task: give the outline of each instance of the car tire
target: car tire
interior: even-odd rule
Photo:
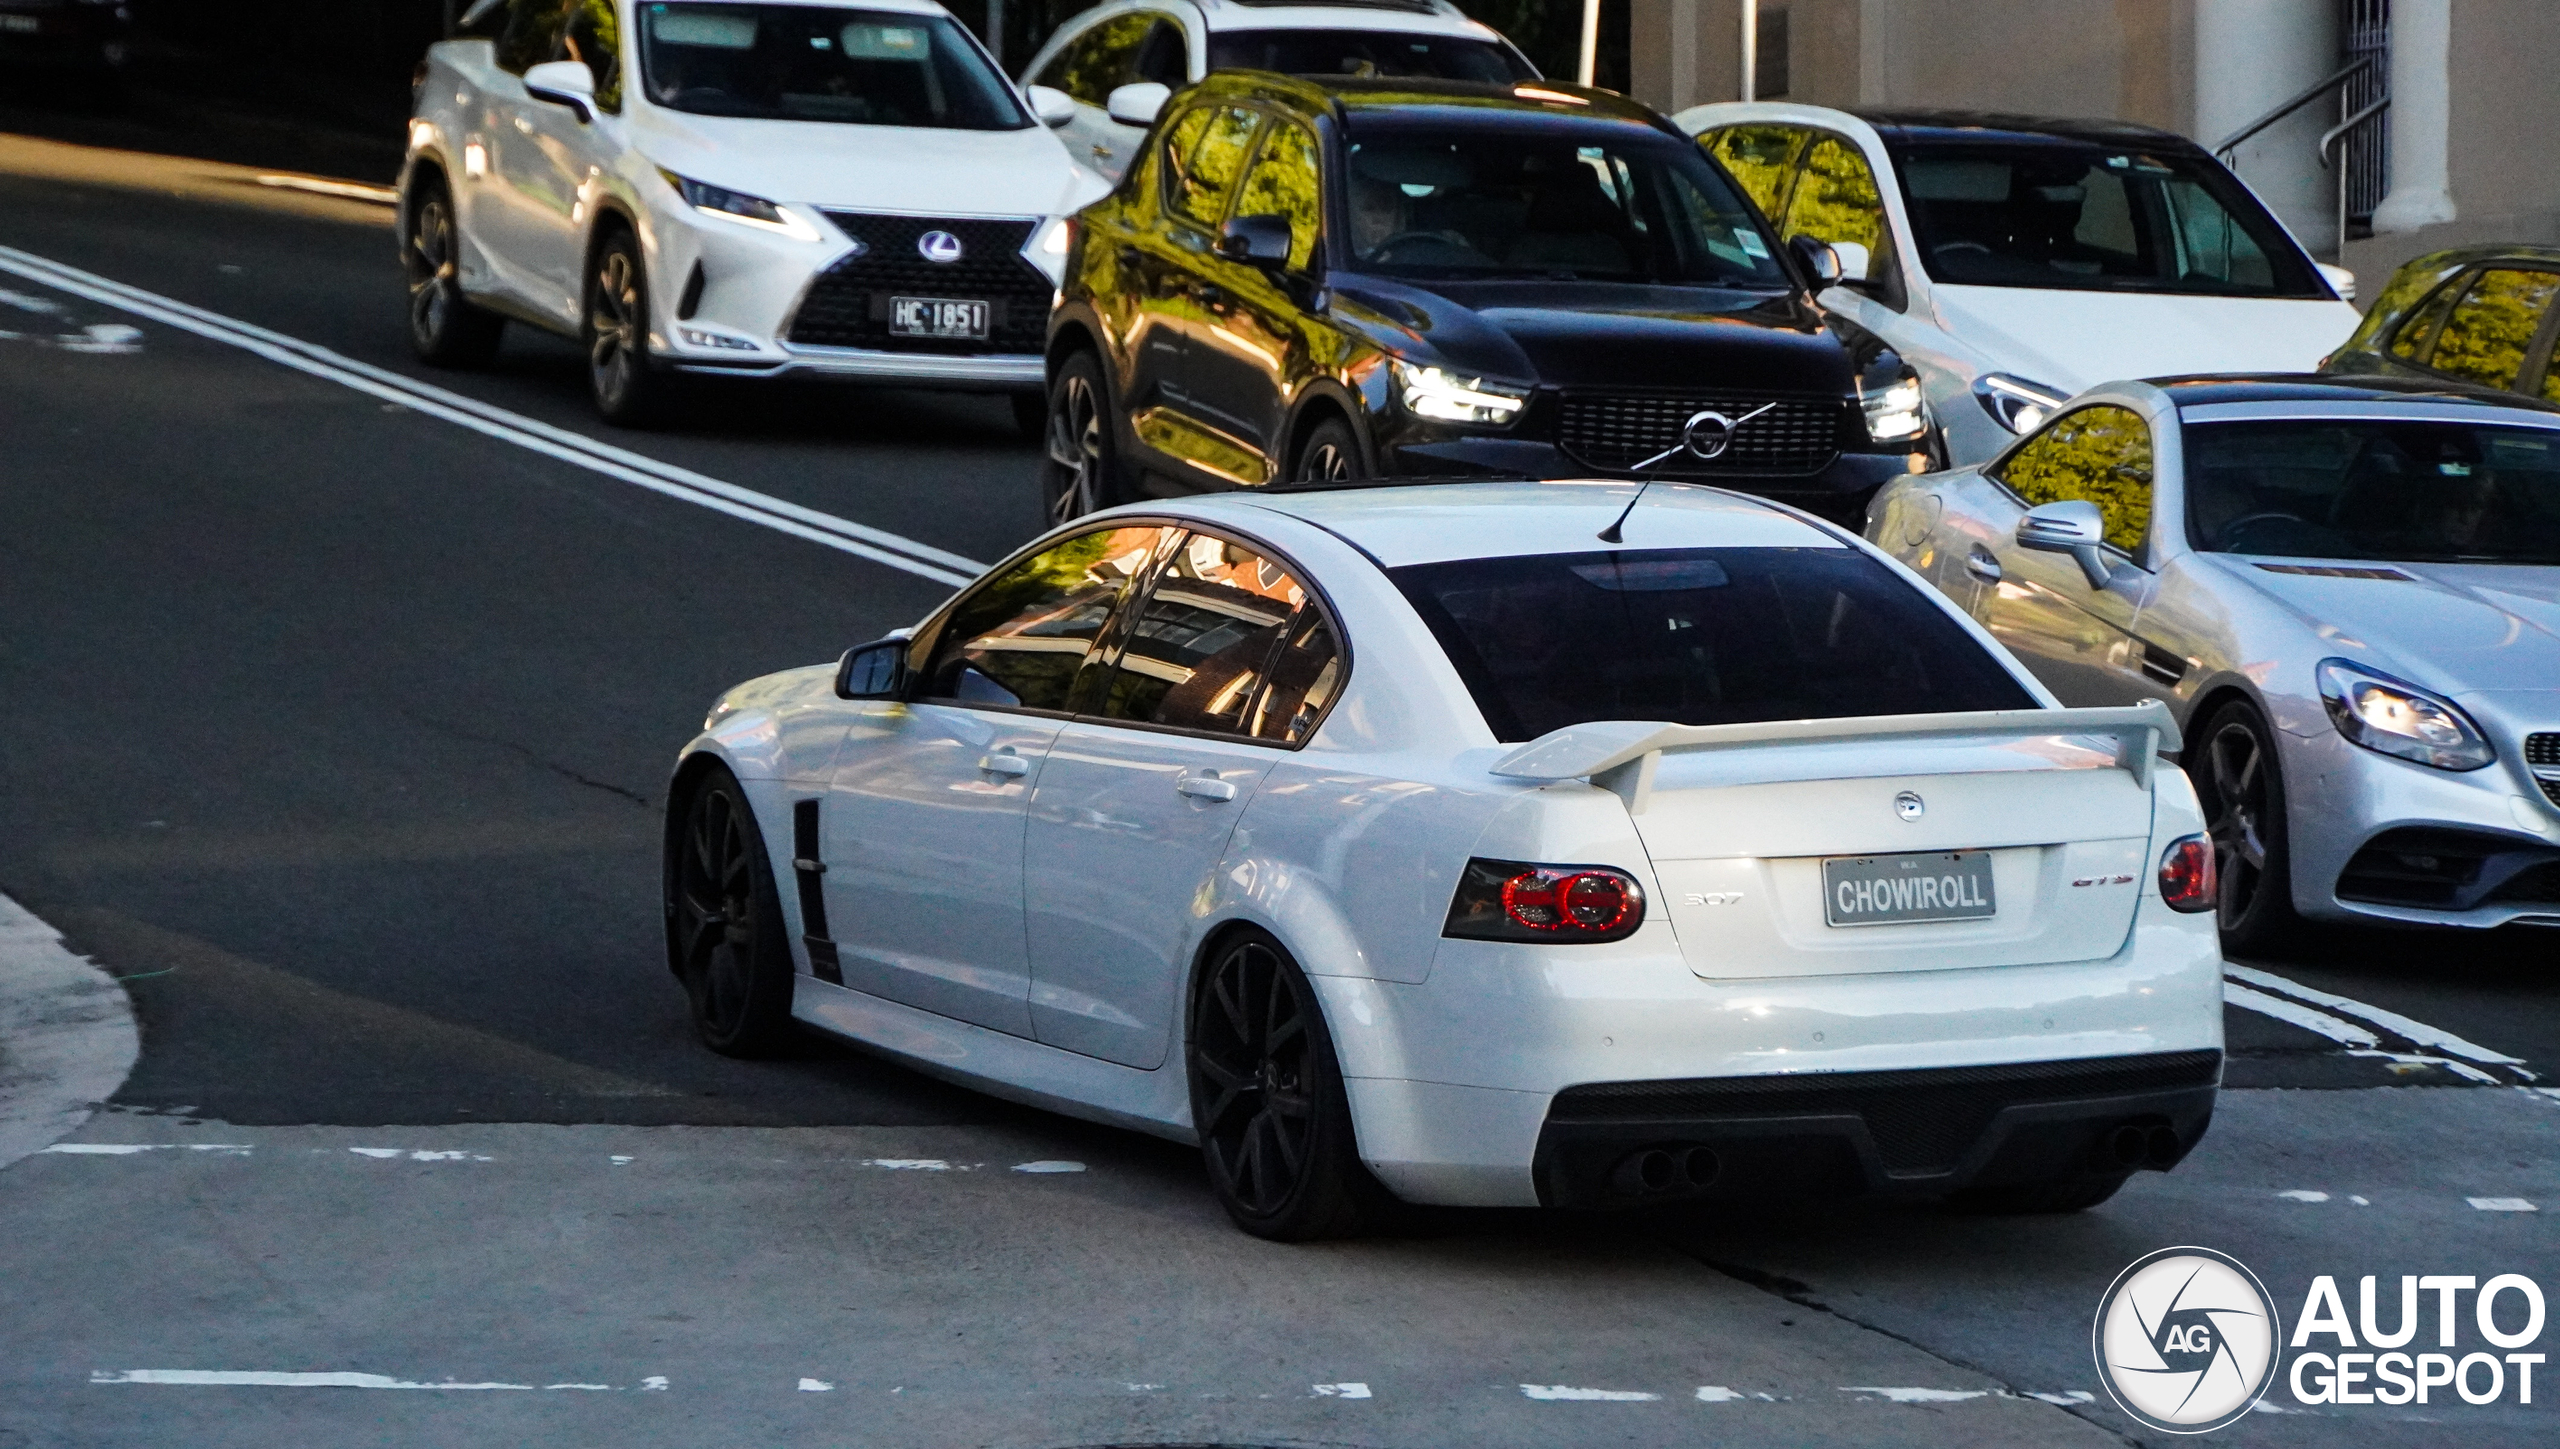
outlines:
[[[1951,1197],[1950,1205],[1963,1212],[1986,1215],[2066,1214],[2094,1207],[2113,1197],[2131,1177],[2130,1172],[2077,1175],[2049,1182],[1970,1188]]]
[[[648,350],[651,310],[645,265],[638,239],[628,230],[616,229],[596,248],[588,272],[582,333],[587,352],[591,398],[598,413],[616,426],[643,427],[664,421],[674,398],[671,381],[654,369]]]
[[[493,358],[501,342],[505,319],[471,304],[459,285],[459,234],[449,187],[440,179],[430,177],[412,190],[402,251],[404,276],[409,292],[408,314],[410,339],[415,354],[429,365],[444,368],[482,367]]]
[[[1310,430],[1299,450],[1289,474],[1294,481],[1323,483],[1355,480],[1367,476],[1367,471],[1357,436],[1348,423],[1338,418],[1327,418]]]
[[[2256,706],[2238,699],[2217,708],[2188,742],[2185,767],[2197,793],[2215,853],[2218,880],[2217,919],[2226,953],[2264,954],[2298,942],[2302,924],[2292,902],[2285,794],[2272,732]]]
[[[1045,392],[1036,394],[1028,393],[1011,393],[1009,400],[1014,424],[1021,437],[1027,441],[1040,442],[1046,439],[1049,400]]]
[[[1190,1014],[1186,1061],[1195,1123],[1212,1191],[1237,1226],[1256,1237],[1291,1242],[1354,1236],[1383,1219],[1393,1200],[1361,1162],[1341,1074],[1319,1003],[1305,976],[1276,938],[1250,928],[1225,938],[1202,972]]]
[[[1058,368],[1042,410],[1042,434],[1045,454],[1042,466],[1042,499],[1046,524],[1055,526],[1114,505],[1118,500],[1116,441],[1100,359],[1088,349],[1072,353]]]
[[[741,785],[722,768],[705,775],[681,804],[680,829],[670,837],[664,874],[669,963],[687,992],[694,1029],[706,1046],[723,1055],[748,1058],[772,1055],[792,1036],[791,1006],[796,976],[778,889],[763,840]]]

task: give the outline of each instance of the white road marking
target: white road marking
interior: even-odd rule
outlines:
[[[445,1381],[441,1382],[407,1381],[380,1374],[353,1372],[298,1372],[137,1369],[92,1371],[91,1384],[140,1384],[182,1386],[234,1386],[462,1391],[533,1391],[537,1386],[527,1383]],[[563,1384],[552,1388],[583,1389],[600,1386]]]
[[[803,1377],[798,1380],[798,1391],[810,1393],[832,1392],[836,1386],[832,1383],[809,1377]]]
[[[388,187],[286,174],[259,174],[254,179],[259,186],[297,191],[396,206],[399,200],[398,190]]]
[[[2345,997],[2307,987],[2261,969],[2227,964],[2225,975],[2316,1006],[2326,1007],[2393,1033],[2417,1045],[2429,1047],[2478,1063],[2502,1066],[2523,1066],[2523,1060],[2470,1042],[2451,1033],[2388,1010]]]
[[[2257,991],[2226,979],[2224,990],[2225,1002],[2301,1027],[2349,1046],[2375,1047],[2380,1039],[2369,1031],[2317,1010]]]
[[[1956,1402],[1989,1397],[1991,1390],[1952,1390],[1918,1387],[1842,1386],[1839,1392],[1879,1396],[1899,1404],[1937,1403]]]
[[[45,1153],[75,1155],[122,1156],[161,1151],[217,1152],[235,1155],[249,1155],[254,1149],[248,1144],[207,1143],[134,1144],[56,1143],[42,1149]]]
[[[1713,1403],[1747,1401],[1748,1396],[1742,1393],[1723,1386],[1698,1386],[1693,1397],[1698,1401]]]
[[[1372,1398],[1370,1387],[1364,1382],[1320,1383],[1312,1386],[1315,1396],[1365,1400]]]
[[[2027,1397],[2051,1404],[2068,1407],[2096,1402],[2092,1391],[2065,1391],[2060,1393],[2032,1392]]]
[[[1028,1174],[1048,1174],[1081,1173],[1087,1170],[1085,1164],[1080,1162],[1057,1160],[1043,1160],[1015,1164],[1010,1171]]]
[[[2305,1203],[2323,1203],[2330,1200],[2330,1195],[2323,1191],[2299,1189],[2279,1191],[2277,1197]]]
[[[2350,1195],[2349,1201],[2355,1205],[2360,1206],[2371,1206],[2369,1199],[2359,1195]]]
[[[942,1172],[954,1170],[951,1162],[941,1159],[867,1159],[862,1161],[862,1165],[892,1170],[911,1171]]]
[[[667,1391],[669,1387],[669,1379],[665,1376],[648,1376],[641,1381],[640,1387],[642,1391]]]
[[[17,249],[0,245],[0,271],[253,353],[284,366],[428,414],[489,437],[661,494],[955,587],[970,582],[986,566],[957,554],[687,470],[349,358],[328,349]]]
[[[1558,1385],[1520,1384],[1520,1391],[1527,1398],[1540,1401],[1631,1402],[1660,1401],[1661,1394],[1640,1391],[1587,1388]]]
[[[610,1155],[609,1159],[613,1165],[626,1165],[633,1161],[634,1157],[630,1155]]]
[[[2468,1203],[2477,1210],[2496,1212],[2539,1212],[2538,1206],[2531,1201],[2518,1197],[2467,1197]]]
[[[39,315],[61,315],[64,310],[60,305],[45,297],[0,288],[0,305],[5,305]]]

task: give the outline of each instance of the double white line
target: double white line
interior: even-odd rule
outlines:
[[[971,581],[985,565],[953,553],[649,458],[335,353],[331,350],[13,248],[0,246],[1,272],[252,353],[260,357],[608,477],[955,587]]]
[[[2483,1047],[2427,1023],[2347,997],[2314,989],[2261,969],[2226,962],[2225,1002],[2295,1025],[2340,1043],[2352,1055],[2384,1057],[2439,1066],[2467,1079],[2484,1084],[2523,1085],[2539,1080],[2521,1059]],[[2394,1041],[2418,1049],[2407,1053],[2386,1044]]]

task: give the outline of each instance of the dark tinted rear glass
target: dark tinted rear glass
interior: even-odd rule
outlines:
[[[2183,429],[2188,525],[2193,546],[2206,551],[2297,558],[2389,561],[2560,564],[2560,430],[2368,418],[2201,422]]]
[[[1523,742],[1562,727],[1599,719],[1705,724],[2035,707],[2037,701],[1930,599],[1860,552],[1842,548],[1738,548],[1691,550],[1634,550],[1457,561],[1393,569],[1391,575],[1434,632],[1500,739]]]
[[[1507,45],[1481,39],[1389,31],[1284,29],[1223,32],[1211,35],[1208,48],[1210,70],[1253,69],[1287,74],[1441,78],[1501,84],[1538,78],[1535,69]]]

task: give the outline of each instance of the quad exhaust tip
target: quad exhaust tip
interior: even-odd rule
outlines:
[[[1706,1146],[1675,1145],[1642,1149],[1621,1159],[1611,1173],[1612,1188],[1623,1197],[1649,1197],[1694,1191],[1711,1185],[1721,1170],[1718,1155]]]

